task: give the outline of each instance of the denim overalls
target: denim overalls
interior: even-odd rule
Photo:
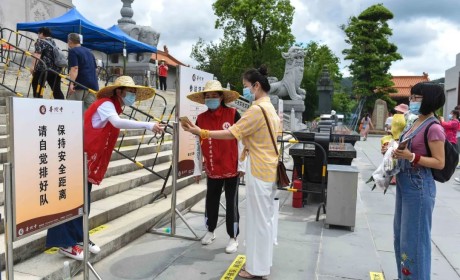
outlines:
[[[397,175],[396,197],[394,221],[394,247],[399,279],[429,280],[431,272],[431,239],[432,213],[435,205],[436,187],[430,168],[420,167],[412,167],[409,161],[405,160],[397,160],[400,167],[400,171]],[[406,138],[412,139],[417,133],[424,133],[426,125],[433,121],[435,117],[430,117]],[[410,149],[412,140],[409,140],[408,147]],[[404,132],[401,137],[401,140],[406,133]]]

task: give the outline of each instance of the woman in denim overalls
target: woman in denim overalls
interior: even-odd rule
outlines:
[[[444,151],[445,132],[439,124],[433,124],[428,130],[428,145],[431,153],[429,157],[424,141],[424,134],[427,125],[436,120],[434,112],[445,104],[444,90],[438,85],[431,83],[419,83],[412,87],[410,99],[410,112],[419,115],[418,119],[402,134],[400,142],[408,139],[406,148],[394,151],[394,157],[398,159],[400,171],[397,175],[396,200],[394,222],[394,246],[399,279],[406,279],[429,280],[431,271],[431,237],[432,215],[435,203],[436,187],[430,168],[443,169],[445,160]]]

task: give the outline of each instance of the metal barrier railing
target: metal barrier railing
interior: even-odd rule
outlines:
[[[4,38],[0,38],[1,48],[0,56],[2,60],[0,60],[3,65],[1,73],[2,75],[0,83],[2,86],[19,96],[29,96],[31,90],[35,90],[38,92],[43,93],[44,88],[42,86],[46,78],[46,73],[42,72],[38,78],[38,84],[36,89],[32,89],[32,83],[30,82],[27,92],[18,89],[21,76],[25,71],[30,72],[31,68],[26,65],[27,58],[32,58],[32,54],[28,51],[22,49],[8,42]],[[42,69],[46,69],[46,63],[42,60],[35,57],[37,65],[41,65]]]
[[[20,74],[26,71],[30,72],[31,60],[33,56],[30,50],[33,46],[34,40],[17,32],[2,27],[0,31],[1,36],[0,41],[1,45],[0,50],[0,64],[3,64],[3,72],[0,68],[0,85],[19,96],[24,97],[32,97],[31,92],[39,93],[35,97],[45,98],[44,92],[49,75],[54,75],[60,79],[54,79],[54,84],[48,84],[51,89],[60,88],[58,89],[67,88],[67,97],[69,93],[70,83],[73,83],[85,90],[86,94],[96,94],[96,91],[89,88],[73,80],[68,76],[55,70],[48,68],[43,60],[34,57],[37,63],[41,65],[44,71],[41,71],[38,81],[37,88],[32,88],[32,80],[30,80],[27,92],[18,90],[18,85],[20,81]],[[172,134],[172,126],[170,123],[173,119],[175,107],[170,108],[170,112],[167,114],[168,105],[167,100],[162,96],[156,93],[145,111],[138,107],[131,107],[125,106],[122,114],[133,120],[152,121],[156,121],[166,125],[165,133],[157,134],[159,133],[152,134],[144,130],[140,137],[140,141],[134,154],[134,156],[130,156],[120,148],[125,145],[123,133],[118,146],[113,150],[118,154],[131,161],[139,167],[147,170],[165,181],[160,195],[162,196],[172,168],[169,169],[167,176],[163,176],[153,169],[158,162],[158,156],[165,142],[165,134]],[[143,145],[157,145],[153,163],[146,166],[137,160],[138,154]],[[100,68],[98,73],[105,79],[106,86],[119,75],[109,75],[105,68]],[[161,107],[158,117],[154,116],[153,111]],[[27,49],[20,48],[19,44],[25,44]],[[14,71],[8,69],[14,64]],[[12,86],[6,80],[12,80]],[[87,97],[84,94],[82,101]],[[143,101],[142,106],[147,105]],[[61,84],[56,85],[57,81]],[[150,140],[145,141],[146,138]]]

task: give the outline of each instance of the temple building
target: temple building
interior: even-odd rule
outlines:
[[[430,81],[427,73],[423,72],[424,73],[420,76],[393,76],[392,80],[394,84],[393,88],[398,92],[392,93],[388,95],[399,104],[400,103],[404,103],[408,104],[409,103],[410,91],[411,87],[420,82],[426,82]]]

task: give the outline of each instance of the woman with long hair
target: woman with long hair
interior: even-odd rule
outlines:
[[[418,114],[418,119],[404,131],[400,139],[400,149],[394,151],[394,156],[398,161],[400,171],[397,176],[394,224],[394,247],[399,279],[406,279],[429,280],[431,272],[431,238],[432,216],[435,203],[436,187],[431,169],[443,169],[445,162],[444,144],[446,137],[444,130],[435,117],[435,111],[443,106],[445,102],[444,90],[441,86],[431,83],[419,83],[411,88],[410,103],[409,107],[412,114]],[[425,145],[424,136],[428,125],[434,122],[427,131],[428,146]],[[401,147],[402,142],[408,143],[405,148]]]
[[[246,183],[246,267],[240,271],[239,276],[248,279],[258,277],[264,277],[270,274],[270,269],[272,265],[273,253],[272,219],[274,212],[274,188],[277,177],[277,170],[278,156],[272,141],[275,141],[280,127],[280,120],[268,96],[270,85],[266,77],[266,68],[248,70],[243,76],[244,96],[251,102],[255,100],[252,105],[235,124],[226,130],[206,130],[192,124],[184,124],[183,129],[204,139],[235,139],[242,140],[245,147],[245,155],[247,156]]]

